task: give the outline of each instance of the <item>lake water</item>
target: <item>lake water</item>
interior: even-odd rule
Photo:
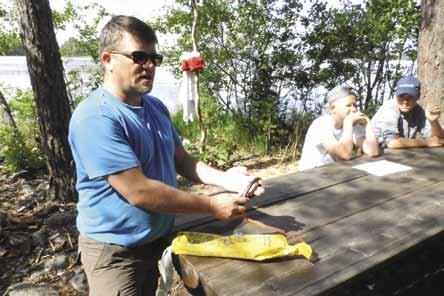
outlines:
[[[0,56],[0,83],[3,87],[12,88],[30,88],[31,85],[25,56]],[[180,107],[177,97],[179,82],[169,70],[165,67],[160,67],[156,69],[156,74],[153,89],[151,94],[161,99],[171,112],[177,111]],[[63,59],[64,66],[66,74],[72,71],[78,71],[81,78],[84,79],[88,79],[90,72],[98,68],[99,66],[93,63],[92,59],[85,57],[69,57]],[[91,91],[91,90],[84,87],[79,90],[84,96]]]
[[[31,87],[25,56],[0,56],[0,85],[4,87],[12,87],[27,88]],[[157,67],[153,89],[151,94],[162,100],[172,114],[182,108],[178,98],[179,82],[167,67]],[[84,57],[70,57],[68,58],[63,58],[65,72],[78,71],[81,79],[84,81],[89,79],[89,73],[100,66],[94,64],[90,58]],[[320,85],[313,90],[310,107],[314,108],[315,105],[323,102],[327,90]],[[402,68],[407,73],[415,73],[415,65],[410,61],[404,60],[400,62]],[[88,88],[87,83],[83,83],[77,91],[82,95],[86,95],[92,90]],[[289,101],[288,109],[295,108],[301,110],[300,102],[294,99]],[[385,89],[385,97],[390,93],[389,83],[383,86]],[[396,66],[396,61],[390,62],[390,67]],[[384,97],[384,101],[390,98]],[[226,94],[222,93],[223,98]]]

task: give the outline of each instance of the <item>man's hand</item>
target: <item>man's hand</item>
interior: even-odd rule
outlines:
[[[352,124],[354,127],[354,125],[359,124],[364,126],[368,124],[369,120],[369,119],[364,113],[360,112],[352,112],[345,117],[344,122],[345,123]]]
[[[442,146],[441,141],[440,143],[440,138],[436,136],[432,136],[432,137],[425,138],[426,143],[427,147],[438,147]]]
[[[211,214],[216,218],[221,220],[225,220],[237,217],[244,215],[245,211],[246,211],[245,204],[248,198],[236,196],[223,194],[225,195],[222,195],[211,197]]]
[[[440,108],[436,105],[432,105],[426,109],[426,115],[427,119],[431,122],[433,122],[437,121],[441,113],[441,112]]]
[[[228,190],[234,192],[241,194],[243,194],[252,181],[257,177],[249,175],[247,169],[244,167],[234,167],[229,169],[225,172],[227,181],[224,187]],[[246,194],[246,197],[258,196],[264,193],[264,189],[262,185],[262,181],[260,180],[254,183]]]

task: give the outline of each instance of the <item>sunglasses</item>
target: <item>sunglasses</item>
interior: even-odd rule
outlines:
[[[148,60],[157,67],[160,66],[163,60],[163,56],[161,54],[153,53],[147,53],[143,51],[124,52],[122,51],[112,51],[109,53],[114,54],[120,54],[132,59],[134,63],[144,66]]]

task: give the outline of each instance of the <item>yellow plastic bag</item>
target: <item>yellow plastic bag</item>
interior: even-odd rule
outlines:
[[[206,256],[245,259],[260,261],[268,259],[289,256],[302,256],[309,260],[312,254],[312,250],[310,246],[304,242],[299,243],[295,245],[289,245],[286,237],[281,234],[259,234],[239,235],[223,236],[205,233],[189,232],[180,232],[175,238],[172,243],[172,249],[175,254],[182,255]]]

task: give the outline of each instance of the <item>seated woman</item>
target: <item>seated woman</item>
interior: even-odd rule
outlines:
[[[327,97],[328,101],[328,114],[314,120],[307,132],[298,169],[302,171],[334,162],[338,159],[347,160],[351,159],[354,146],[361,148],[364,153],[370,156],[375,156],[379,155],[379,149],[377,140],[369,123],[369,118],[364,114],[357,111],[356,104],[356,97],[352,92],[351,88],[345,85],[341,85],[336,87],[328,93]]]
[[[438,106],[432,106],[429,109],[425,110],[417,103],[420,97],[420,84],[419,80],[411,76],[406,76],[399,80],[396,87],[396,99],[388,101],[380,107],[372,120],[373,129],[382,148],[396,148],[432,147],[441,146],[440,140],[443,136],[443,131],[438,121],[439,116],[441,112]]]

